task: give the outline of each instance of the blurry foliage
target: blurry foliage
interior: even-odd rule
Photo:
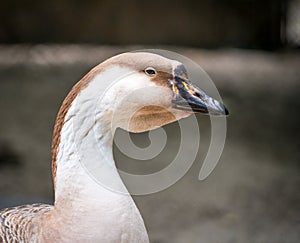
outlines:
[[[25,42],[30,43],[53,42],[86,42],[102,44],[163,44],[186,45],[209,47],[227,46],[274,49],[281,46],[280,33],[280,25],[282,17],[282,5],[285,0],[267,0],[263,1],[253,0],[227,0],[223,1],[211,0],[204,0],[200,1],[192,0],[181,1],[177,0],[170,1],[164,0],[141,1],[135,0],[124,1],[116,0],[91,0],[87,1],[77,0],[57,0],[49,1],[27,0],[23,1],[12,0],[1,3],[0,13],[0,43],[16,43]]]

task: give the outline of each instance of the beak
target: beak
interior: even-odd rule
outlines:
[[[194,84],[187,79],[176,75],[174,80],[170,81],[173,88],[174,98],[172,102],[174,108],[182,110],[192,111],[196,113],[208,113],[214,115],[228,115],[229,113],[224,105],[218,101],[208,96],[204,91],[199,88]]]

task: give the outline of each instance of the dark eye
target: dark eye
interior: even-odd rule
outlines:
[[[149,67],[144,70],[147,75],[150,76],[155,76],[156,74],[156,70],[154,68],[150,67]]]

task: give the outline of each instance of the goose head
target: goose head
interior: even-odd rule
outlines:
[[[104,110],[110,111],[111,118],[114,127],[120,127],[131,132],[142,132],[154,129],[188,116],[194,113],[198,113],[218,115],[227,115],[228,111],[222,103],[210,97],[202,90],[189,80],[188,74],[184,65],[178,61],[169,59],[156,54],[141,52],[135,53],[124,53],[109,59],[103,63],[104,69],[109,69],[122,70],[113,85],[105,92],[102,107],[108,107]]]
[[[60,158],[59,151],[64,155],[63,148],[68,148],[63,143],[72,144],[70,132],[74,133],[78,144],[85,144],[91,130],[96,132],[95,137],[111,146],[114,132],[119,127],[131,132],[137,133],[151,130],[189,116],[194,113],[200,113],[218,115],[227,115],[228,111],[223,104],[205,94],[206,93],[190,81],[186,69],[182,63],[155,54],[143,52],[131,52],[121,54],[108,59],[95,67],[82,78],[71,90],[65,99],[59,111],[53,133],[52,148],[52,166],[54,181],[56,177],[57,162]],[[63,135],[67,138],[62,139]]]

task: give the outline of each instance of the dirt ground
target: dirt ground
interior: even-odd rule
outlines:
[[[300,238],[300,163],[299,141],[300,107],[300,53],[287,51],[278,53],[232,49],[220,50],[207,50],[184,48],[172,48],[177,52],[190,58],[201,65],[208,73],[216,85],[229,111],[226,145],[219,163],[211,175],[204,182],[197,179],[209,141],[210,123],[208,116],[197,115],[201,134],[201,148],[193,165],[186,175],[170,188],[154,194],[134,197],[146,223],[152,243],[254,243],[297,243]],[[133,47],[79,46],[75,45],[61,46],[42,46],[0,46],[0,208],[34,202],[52,203],[53,193],[50,167],[51,159],[50,149],[52,131],[56,114],[63,99],[72,85],[77,81],[92,67],[106,58],[120,52],[142,48]],[[159,167],[159,161],[167,158],[176,153],[178,138],[178,124],[171,124],[166,127],[169,144],[158,159],[152,159],[154,169]],[[118,166],[126,170],[135,170],[134,166],[141,167],[139,163],[128,158],[115,147],[115,156]],[[148,141],[148,134],[131,135],[136,143]]]

